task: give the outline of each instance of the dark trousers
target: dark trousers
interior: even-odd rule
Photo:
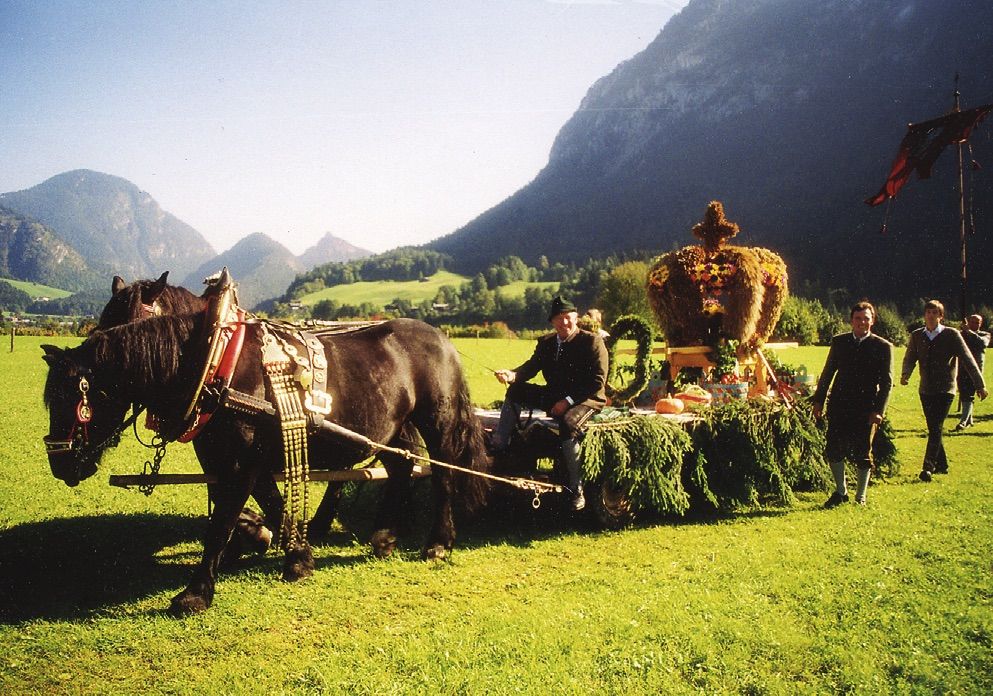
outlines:
[[[514,383],[510,384],[505,399],[521,406],[541,409],[548,413],[555,403],[563,399],[563,395],[552,392],[548,387],[525,382],[521,383]],[[577,439],[584,424],[597,411],[583,404],[575,404],[562,416],[556,419],[559,424],[559,435],[561,440],[572,440]]]
[[[942,394],[920,394],[920,398],[927,425],[928,436],[926,450],[924,458],[923,469],[932,472],[945,472],[949,468],[942,440],[944,422],[948,415],[954,398],[952,394],[940,393]]]

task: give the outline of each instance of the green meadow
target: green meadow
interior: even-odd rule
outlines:
[[[48,286],[35,283],[4,278],[0,278],[1,280],[26,293],[34,299],[42,297],[47,297],[51,299],[58,299],[70,296],[72,293],[68,291]]]
[[[442,286],[448,285],[457,289],[464,283],[470,281],[469,277],[442,270],[422,280],[404,281],[365,281],[331,287],[300,297],[300,303],[311,306],[322,300],[334,300],[343,305],[359,306],[366,301],[376,306],[385,305],[396,299],[407,300],[415,304],[425,300],[433,300]],[[525,289],[530,286],[547,287],[558,287],[558,282],[531,283],[524,281],[518,281],[498,289],[505,297],[523,297]]]
[[[148,455],[132,434],[103,460],[99,473],[72,490],[50,476],[41,439],[48,426],[40,395],[46,371],[38,345],[59,340],[18,337],[14,351],[0,353],[0,439],[0,691],[6,694],[509,694],[824,694],[993,694],[993,402],[978,403],[976,427],[946,439],[952,472],[925,485],[916,479],[925,443],[915,384],[895,388],[890,411],[902,465],[899,475],[870,487],[868,507],[820,508],[828,493],[804,494],[792,509],[765,508],[727,517],[643,521],[622,532],[596,532],[549,500],[538,510],[504,491],[491,511],[461,526],[459,546],[449,562],[429,566],[418,559],[419,533],[406,538],[402,552],[387,560],[373,560],[366,547],[369,512],[378,490],[373,483],[350,491],[331,538],[315,547],[316,575],[295,585],[281,582],[279,554],[244,560],[221,576],[213,607],[204,614],[174,621],[164,613],[171,597],[183,588],[198,557],[207,505],[205,489],[195,486],[159,487],[151,496],[106,485],[109,473],[138,473]],[[503,392],[487,369],[516,365],[530,353],[531,341],[457,340],[476,403],[489,403]],[[198,471],[190,445],[170,445],[162,471]],[[779,354],[783,361],[819,371],[827,349],[803,348]],[[422,503],[427,482],[417,483],[417,501]]]

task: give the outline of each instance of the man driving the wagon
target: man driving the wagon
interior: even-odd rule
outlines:
[[[607,404],[605,390],[609,358],[603,339],[599,335],[579,329],[577,308],[570,302],[556,296],[551,305],[548,318],[555,331],[539,338],[532,356],[514,370],[501,369],[494,372],[497,379],[508,386],[498,425],[492,436],[491,444],[495,453],[505,450],[524,407],[540,408],[557,421],[562,457],[568,476],[567,484],[572,496],[571,507],[578,512],[585,507],[579,445],[581,430],[586,421]],[[540,372],[547,384],[539,385],[528,382]]]

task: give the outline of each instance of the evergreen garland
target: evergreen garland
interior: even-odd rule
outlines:
[[[683,459],[692,452],[693,440],[680,424],[662,417],[638,416],[592,425],[588,428],[582,443],[582,455],[586,476],[593,480],[605,475],[616,487],[628,496],[634,510],[650,510],[663,514],[683,515],[690,508],[690,499],[682,483]]]
[[[648,386],[649,378],[649,365],[654,337],[651,327],[644,319],[634,314],[621,316],[611,327],[610,334],[606,342],[609,356],[609,369],[607,379],[607,392],[615,405],[629,403]],[[616,351],[619,340],[630,336],[635,339],[637,346],[634,375],[628,383],[620,388],[614,387],[613,383],[617,376],[618,368]]]
[[[767,504],[793,505],[796,491],[825,490],[830,480],[829,468],[823,457],[824,436],[807,404],[801,403],[787,409],[781,402],[757,399],[731,402],[704,411],[689,433],[676,421],[662,417],[634,416],[589,425],[581,447],[586,477],[592,481],[606,476],[617,489],[627,494],[634,510],[681,516],[687,512],[730,511]]]
[[[829,480],[829,470],[823,457],[824,437],[807,405],[796,405],[790,409],[777,402],[754,399],[745,401],[732,401],[703,413],[704,420],[694,431],[693,438],[698,457],[685,479],[695,506],[728,511],[768,503],[790,506],[795,500],[794,491],[824,489]]]
[[[872,446],[872,452],[875,472],[879,477],[884,478],[896,476],[900,470],[895,443],[896,434],[890,419],[885,418],[877,431]]]

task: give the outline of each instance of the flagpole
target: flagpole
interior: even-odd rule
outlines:
[[[966,243],[966,214],[964,188],[964,175],[963,144],[961,141],[957,143],[958,165],[959,193],[960,225],[960,245],[961,259],[960,282],[960,308],[962,321],[967,315],[967,266]],[[960,93],[958,87],[959,76],[956,72],[955,79],[954,102],[954,112],[960,112]]]

